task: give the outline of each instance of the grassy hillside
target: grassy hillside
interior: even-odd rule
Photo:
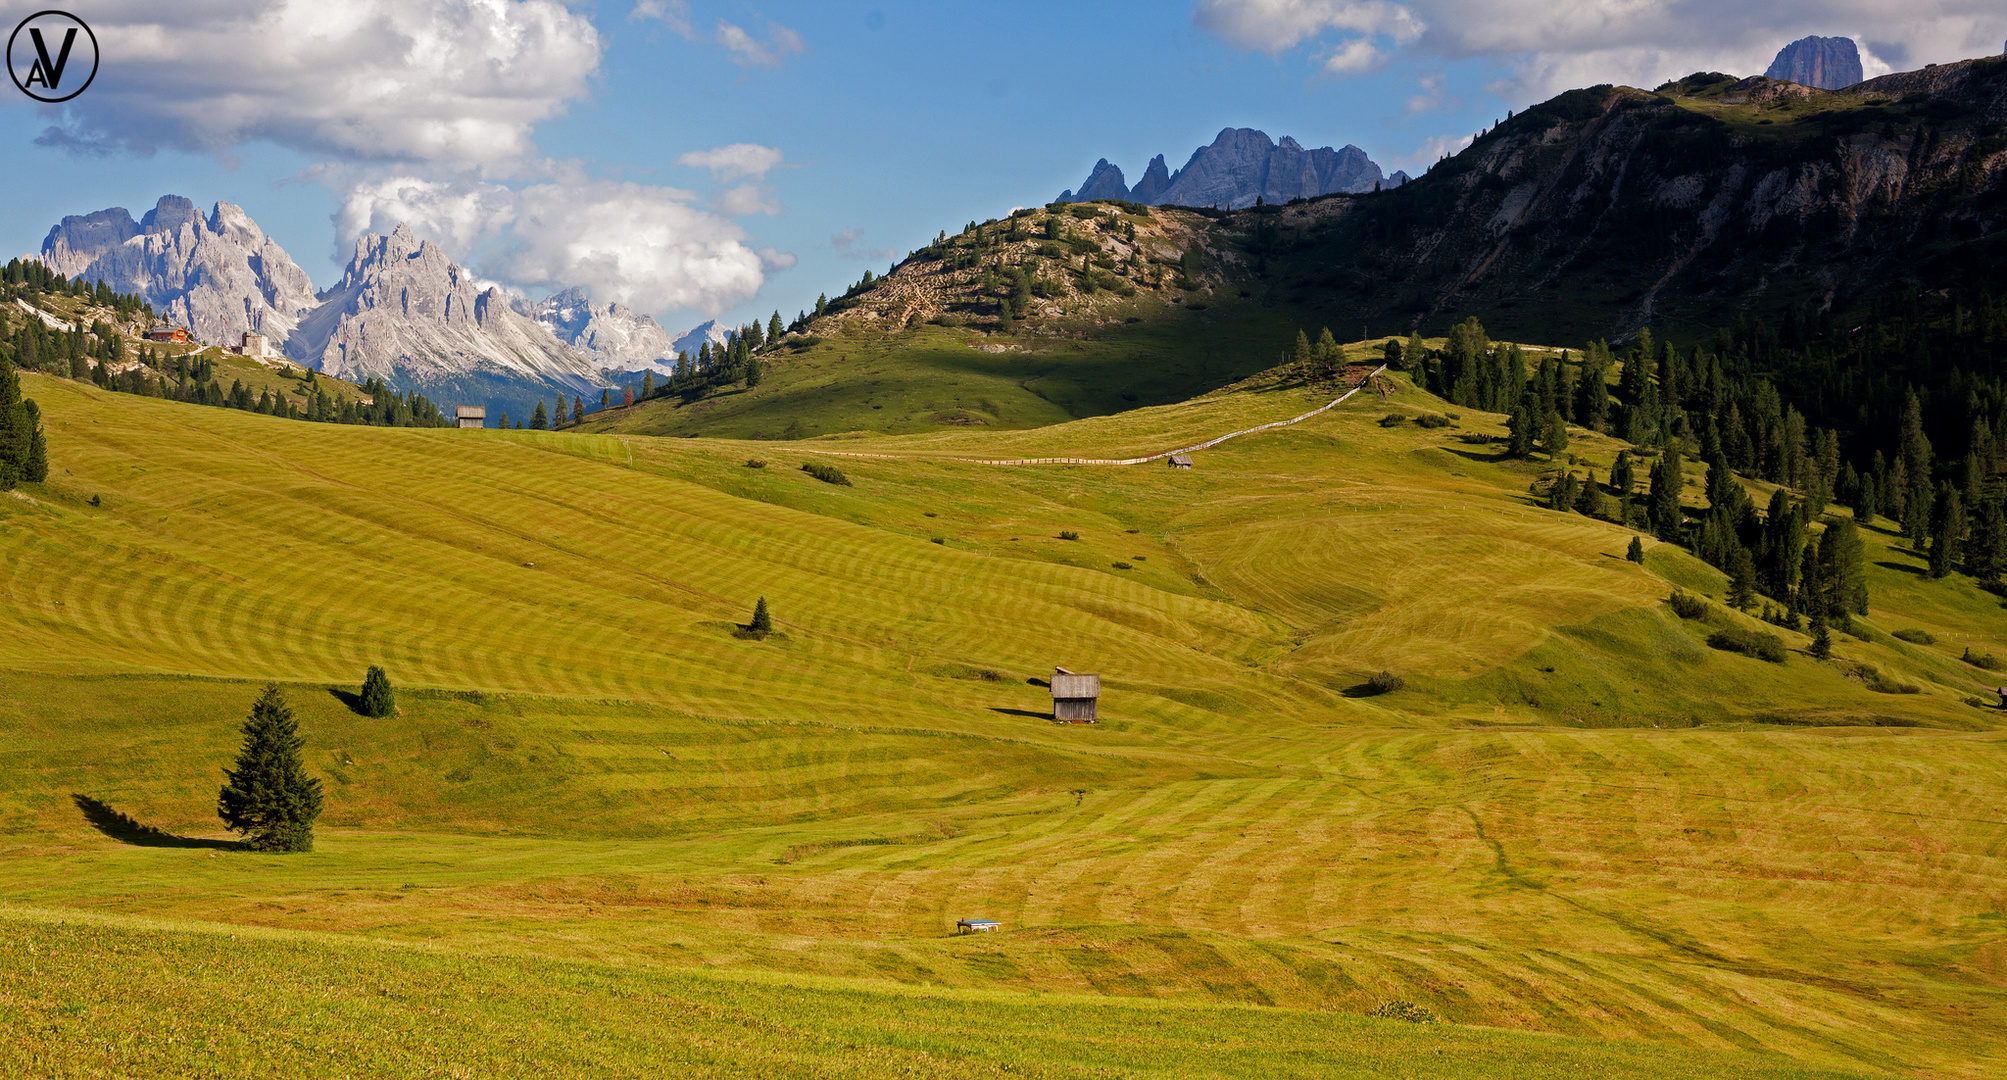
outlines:
[[[667,1052],[723,1073],[1158,1073],[1436,1075],[1988,1075],[2005,1057],[1998,713],[1965,703],[1995,677],[1958,661],[1963,647],[2007,655],[2007,620],[1991,593],[1914,573],[1918,558],[1871,531],[1869,632],[1821,663],[1789,632],[1782,666],[1716,651],[1661,603],[1674,582],[1721,596],[1719,575],[1670,547],[1626,563],[1627,530],[1535,507],[1526,490],[1549,466],[1499,458],[1499,417],[1466,411],[1436,430],[1382,419],[1447,411],[1410,387],[1200,454],[1197,469],[979,466],[954,458],[1145,453],[1302,412],[1329,395],[1282,381],[1035,430],[956,429],[801,444],[306,425],[25,376],[48,426],[53,478],[0,501],[0,903],[0,1007],[31,1022],[0,1043],[27,1071],[177,1075],[192,1045],[248,1054],[234,1030],[295,1020],[329,1074],[586,1060],[613,1076]],[[237,851],[215,830],[214,791],[247,704],[266,679],[290,686],[330,801],[315,853],[281,858]],[[1103,724],[1053,726],[1039,680],[1057,664],[1104,675]],[[400,682],[401,716],[369,721],[343,700],[374,662]],[[764,595],[784,633],[762,643],[733,634]],[[1394,1001],[1414,1002],[1452,1026],[1353,1017]],[[1619,444],[1580,432],[1571,451],[1602,472]],[[798,469],[809,459],[838,464],[852,484],[826,485]],[[1003,919],[995,936],[947,937],[968,916]],[[1378,670],[1402,674],[1407,690],[1358,697]],[[1858,663],[1922,692],[1874,693]],[[206,932],[215,923],[270,929],[228,940]],[[253,986],[250,1020],[221,1018]]]

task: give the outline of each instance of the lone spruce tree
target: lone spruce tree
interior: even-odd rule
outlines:
[[[227,783],[219,791],[218,813],[228,828],[246,835],[245,844],[255,850],[278,852],[299,852],[312,850],[312,827],[322,808],[320,781],[305,775],[301,752],[304,744],[283,691],[276,685],[267,685],[243,727],[244,741],[234,770],[226,770]]]
[[[394,691],[385,671],[381,666],[370,666],[367,672],[360,696],[360,710],[363,715],[374,718],[389,717],[396,712]]]
[[[755,635],[764,636],[772,632],[773,626],[767,603],[764,597],[760,597],[757,603],[748,629]]]

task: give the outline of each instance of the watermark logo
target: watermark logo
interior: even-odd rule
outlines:
[[[49,104],[72,100],[92,83],[98,70],[99,50],[94,34],[82,20],[64,11],[45,10],[26,17],[14,30],[7,43],[7,67],[16,87],[32,98]]]

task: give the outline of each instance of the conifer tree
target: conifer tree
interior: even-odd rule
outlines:
[[[766,601],[763,596],[758,599],[748,628],[752,633],[763,636],[772,632],[773,628],[770,612]]]
[[[1633,465],[1628,450],[1620,450],[1611,470],[1609,481],[1611,486],[1619,498],[1627,498],[1632,494],[1635,481],[1633,473]]]
[[[1558,460],[1559,456],[1566,451],[1569,445],[1569,437],[1566,423],[1558,411],[1547,413],[1543,427],[1541,439],[1543,447],[1550,457]]]
[[[602,395],[601,410],[609,408],[611,400],[610,395],[611,393],[610,388],[603,388]],[[679,354],[679,364],[681,359],[681,354]]]
[[[1808,651],[1813,657],[1822,660],[1831,658],[1832,652],[1831,636],[1827,621],[1827,617],[1823,609],[1815,609],[1811,622],[1811,640]]]
[[[1857,492],[1853,506],[1855,521],[1865,525],[1871,525],[1875,515],[1878,499],[1875,478],[1871,475],[1861,475],[1857,482]]]
[[[654,395],[655,385],[654,374],[652,370],[644,372],[640,396],[644,401]]]
[[[1998,497],[1983,497],[1973,513],[1969,538],[1965,548],[1966,574],[1983,583],[1992,584],[1999,582],[2007,559],[2007,514],[2003,514],[2002,502]]]
[[[1746,613],[1757,603],[1757,580],[1754,560],[1747,547],[1738,547],[1731,559],[1731,577],[1729,595],[1730,605]]]
[[[1650,478],[1650,490],[1648,500],[1648,519],[1656,538],[1664,542],[1678,543],[1681,537],[1683,514],[1680,501],[1683,476],[1679,452],[1668,446],[1653,467]]]
[[[1820,541],[1818,552],[1818,574],[1828,599],[1827,610],[1831,616],[1844,618],[1851,614],[1867,614],[1869,598],[1864,571],[1864,553],[1857,527],[1850,519],[1839,518],[1830,520]]]
[[[575,395],[572,412],[571,423],[575,425],[582,423],[585,415],[581,396]]]
[[[12,363],[0,353],[0,490],[11,489],[23,482],[41,482],[47,478],[46,447],[40,425],[39,410],[32,400],[26,400],[21,396],[19,379]]]
[[[391,716],[396,710],[394,691],[384,669],[379,666],[370,666],[367,671],[360,695],[359,711],[365,716],[379,718]]]
[[[1527,411],[1522,407],[1514,410],[1510,416],[1507,423],[1509,434],[1507,456],[1516,459],[1522,459],[1530,456],[1533,448],[1533,424]]]
[[[307,776],[301,754],[304,744],[284,693],[277,685],[268,685],[256,702],[242,730],[244,738],[234,769],[226,771],[226,783],[219,791],[218,812],[228,829],[244,834],[246,845],[258,851],[297,852],[312,850],[312,827],[322,808],[320,780]]]
[[[533,412],[530,422],[531,430],[542,430],[548,427],[548,419],[545,404],[542,400],[539,400]]]
[[[1290,357],[1291,362],[1307,366],[1313,355],[1310,341],[1305,330],[1299,329]]]
[[[1644,563],[1644,550],[1641,539],[1634,535],[1631,539],[1626,554],[1626,560],[1640,564]]]
[[[1939,579],[1946,577],[1957,564],[1967,524],[1960,493],[1948,480],[1940,485],[1936,497],[1928,564],[1930,578]]]
[[[783,326],[779,312],[775,309],[768,324],[767,338],[770,344],[778,343],[783,333]]]
[[[757,358],[749,358],[746,364],[745,373],[745,383],[748,388],[757,388],[763,380],[763,374],[762,365]]]

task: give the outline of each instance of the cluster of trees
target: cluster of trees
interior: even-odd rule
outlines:
[[[41,427],[39,410],[34,401],[23,397],[15,368],[4,356],[0,356],[0,490],[9,490],[21,483],[40,483],[46,479],[48,470],[46,441]]]
[[[98,306],[112,309],[122,318],[130,320],[142,314],[149,322],[156,316],[150,304],[137,295],[117,293],[101,280],[93,284],[80,277],[69,279],[55,272],[38,260],[24,260],[17,257],[11,260],[0,273],[0,295],[11,300],[32,293],[78,297]]]
[[[295,404],[290,394],[253,390],[238,378],[226,389],[216,377],[214,357],[200,353],[171,355],[147,345],[132,346],[103,318],[62,331],[30,316],[15,324],[9,313],[0,312],[0,359],[10,359],[22,368],[89,382],[107,390],[309,421],[373,426],[434,427],[453,424],[433,402],[416,392],[400,395],[374,377],[362,386],[368,402],[328,394],[315,371],[308,370],[300,381],[303,401]],[[90,287],[79,280],[53,288],[89,298],[90,303],[123,310],[139,303],[136,297],[113,294],[102,282]],[[22,263],[30,282],[38,277],[61,283],[60,276],[48,275],[39,262]]]

